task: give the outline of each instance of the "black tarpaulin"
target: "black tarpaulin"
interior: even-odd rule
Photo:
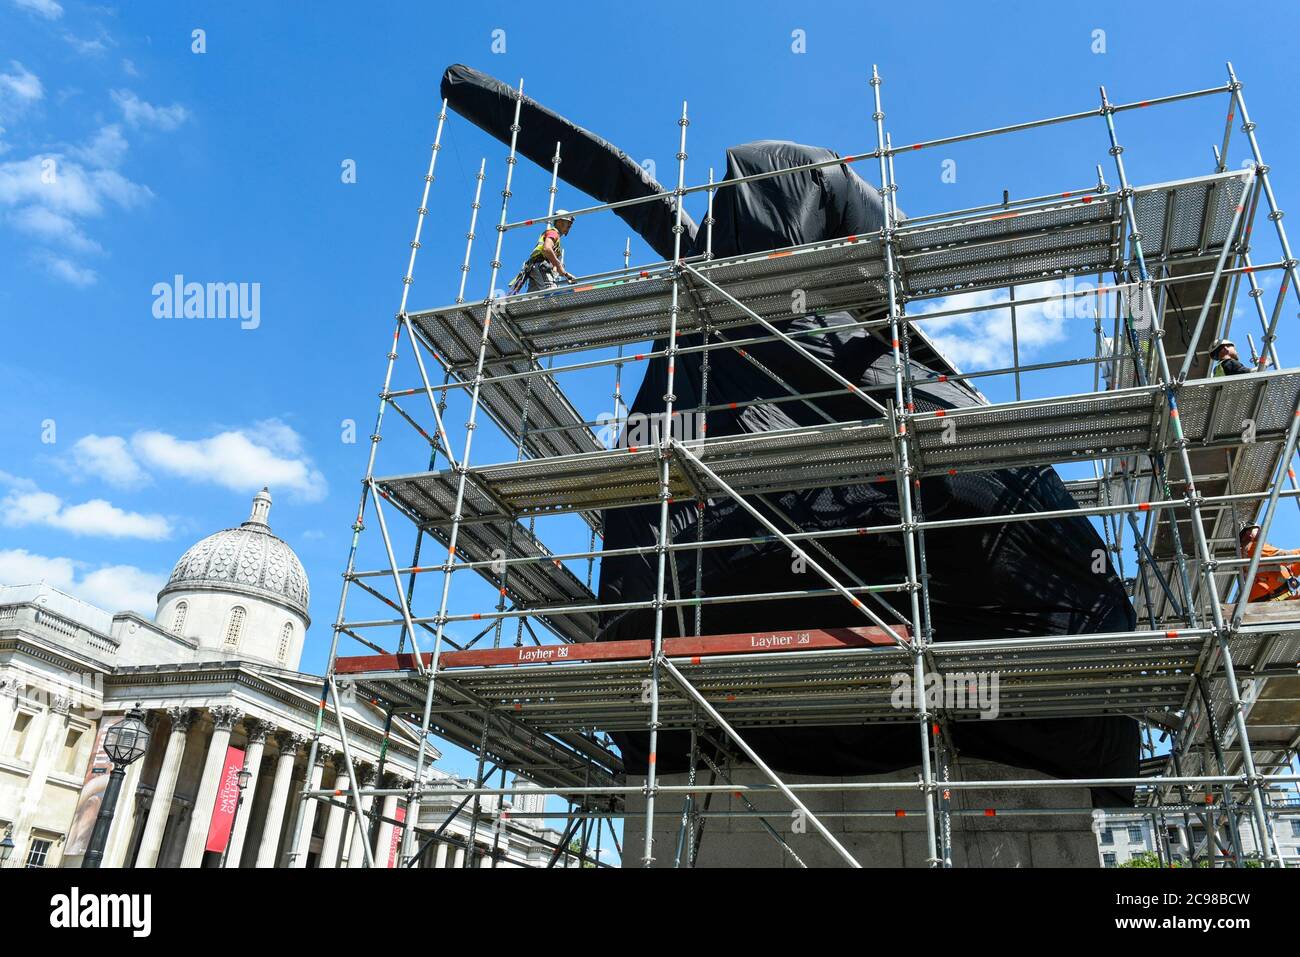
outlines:
[[[653,195],[665,191],[640,165],[608,142],[537,103],[525,94],[516,145],[519,153],[549,171],[557,142],[560,146],[559,178],[602,203]],[[509,143],[517,92],[495,78],[463,65],[453,65],[444,72],[440,92],[455,111],[503,143]],[[618,210],[617,214],[666,261],[674,255],[672,231],[676,217],[669,197],[661,200],[639,204]],[[696,223],[683,211],[684,243],[688,249],[696,233]]]
[[[714,202],[713,255],[723,257],[751,251],[782,248],[827,238],[869,233],[881,229],[885,222],[878,192],[863,181],[849,166],[841,164],[720,188]],[[779,141],[763,140],[727,149],[726,180],[811,164],[839,158],[832,150]],[[696,252],[703,251],[703,232],[698,238]]]

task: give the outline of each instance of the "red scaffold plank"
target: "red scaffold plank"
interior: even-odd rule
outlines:
[[[882,629],[877,627],[845,628],[743,633],[664,639],[664,651],[668,657],[693,659],[717,655],[893,646],[895,641]],[[439,670],[456,668],[546,663],[609,661],[649,659],[652,649],[651,640],[624,640],[620,641],[502,648],[445,652],[440,657]],[[409,653],[400,655],[374,655],[337,658],[335,665],[336,674],[355,674],[415,670],[415,655]],[[895,625],[893,629],[905,638],[911,637],[905,626]],[[423,656],[426,666],[431,659],[429,652]]]

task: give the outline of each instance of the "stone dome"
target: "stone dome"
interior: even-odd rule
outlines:
[[[160,602],[170,593],[189,590],[208,590],[240,593],[267,600],[296,612],[308,621],[309,583],[304,567],[290,546],[272,533],[267,521],[271,504],[270,492],[265,488],[254,497],[250,518],[238,527],[225,529],[203,539],[187,550],[176,564],[167,583],[158,596]]]

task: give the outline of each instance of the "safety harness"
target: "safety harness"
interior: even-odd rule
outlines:
[[[558,230],[548,226],[540,235],[537,243],[523,264],[520,270],[511,283],[510,290],[511,294],[518,293],[529,279],[530,273],[537,269],[546,269],[553,273],[555,269],[545,257],[545,247],[547,236],[553,236],[556,257],[563,263],[562,237]]]

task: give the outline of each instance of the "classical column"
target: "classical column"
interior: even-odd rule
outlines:
[[[308,854],[314,831],[316,815],[320,802],[311,798],[305,804],[302,822],[296,849],[289,859],[288,866],[295,868],[306,868]],[[333,748],[321,745],[317,749],[316,761],[313,767],[309,769],[309,776],[306,786],[306,790],[318,790],[321,785],[325,763],[333,758],[336,752]]]
[[[332,803],[329,807],[319,863],[319,868],[336,868],[340,842],[347,812],[345,807]],[[336,774],[333,785],[334,791],[343,793],[335,795],[335,801],[351,801],[350,784],[344,757],[340,752],[334,759]]]
[[[380,823],[374,852],[375,868],[388,868],[394,825],[390,822],[396,819],[396,813],[399,799],[398,795],[389,795],[384,797],[381,809],[381,814],[384,819]],[[384,789],[390,789],[397,788],[402,786],[398,779],[390,775],[386,775],[383,784]]]
[[[181,858],[181,868],[196,868],[202,865],[212,815],[221,785],[231,735],[235,725],[242,717],[242,712],[231,706],[219,705],[210,709],[214,724],[191,816],[191,821]]]
[[[434,867],[442,869],[447,868],[448,845],[440,841],[436,848]]]
[[[269,725],[257,719],[246,719],[244,723],[248,741],[245,756],[245,766],[250,774],[249,782],[243,793],[242,803],[238,809],[226,857],[226,868],[239,868],[249,823],[252,817],[252,811],[266,739],[270,729]]]
[[[141,868],[151,868],[156,866],[171,808],[175,787],[180,770],[190,726],[196,715],[191,709],[178,707],[166,709],[171,722],[171,729],[154,793],[136,865]]]
[[[363,846],[369,832],[370,820],[368,816],[374,801],[374,795],[367,794],[362,796],[361,803],[363,813],[361,818],[354,821],[344,853],[348,868],[363,868],[365,864],[365,854]],[[359,764],[355,766],[359,786],[364,789],[374,780],[375,768],[369,765]]]
[[[279,751],[271,792],[255,866],[259,868],[272,868],[276,866],[276,859],[296,754],[307,742],[306,736],[282,731],[277,736]]]

